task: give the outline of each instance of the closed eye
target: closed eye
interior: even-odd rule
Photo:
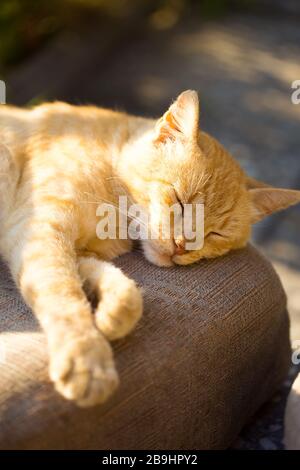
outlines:
[[[220,238],[227,238],[222,234],[218,232],[212,231],[208,234],[208,236],[212,236]]]

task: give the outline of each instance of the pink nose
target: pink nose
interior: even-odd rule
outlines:
[[[184,254],[186,250],[185,249],[185,245],[184,241],[179,241],[181,242],[177,242],[175,247],[174,252],[176,255],[180,255]]]

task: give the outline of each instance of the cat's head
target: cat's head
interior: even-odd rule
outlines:
[[[165,210],[165,206],[170,206],[175,203],[186,204],[204,204],[204,243],[200,249],[186,250],[187,240],[182,237],[177,238],[172,235],[166,239],[162,236],[142,241],[145,255],[152,263],[162,266],[177,264],[183,265],[192,263],[204,258],[213,258],[224,254],[231,250],[244,247],[250,237],[251,225],[273,212],[283,209],[300,201],[300,191],[289,190],[274,188],[247,177],[238,164],[214,138],[199,130],[199,102],[197,92],[188,90],[182,93],[166,112],[143,137],[137,140],[133,151],[127,159],[127,185],[135,201],[144,207],[149,215],[149,225],[162,224],[169,215]],[[182,221],[185,221],[185,213],[182,209]]]

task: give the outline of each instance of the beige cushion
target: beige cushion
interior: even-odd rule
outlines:
[[[216,260],[202,262],[197,265],[167,269],[152,266],[136,252],[122,257],[116,262],[143,287],[145,304],[144,316],[134,333],[114,346],[117,365],[121,378],[121,386],[112,399],[103,406],[90,409],[79,409],[56,394],[47,378],[47,357],[45,339],[32,315],[24,305],[10,280],[6,268],[1,264],[0,295],[0,351],[3,355],[0,370],[0,448],[29,449],[33,448],[98,449],[200,449],[227,448],[252,414],[270,397],[286,375],[290,359],[290,351],[285,296],[278,278],[270,264],[252,246]]]

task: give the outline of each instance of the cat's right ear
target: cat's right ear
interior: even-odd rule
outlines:
[[[172,104],[168,110],[158,121],[155,128],[155,132],[154,143],[164,143],[169,140],[174,141],[178,139],[185,140],[197,139],[199,123],[199,101],[197,92],[192,90],[187,90],[180,94],[176,101]]]
[[[264,187],[258,187],[248,190],[251,201],[252,207],[252,223],[256,223],[272,213],[288,208],[290,206],[300,203],[300,190],[293,190],[277,188],[268,186]]]

